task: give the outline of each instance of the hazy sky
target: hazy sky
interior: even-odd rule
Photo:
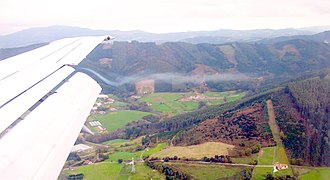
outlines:
[[[272,28],[276,29],[294,27],[301,27],[325,25],[330,25],[330,0],[50,0],[0,0],[0,34],[7,34],[31,27],[58,25],[80,26],[94,29],[121,30],[136,30],[138,29],[151,32],[172,32],[202,30],[212,30],[224,28],[229,29],[249,29]]]

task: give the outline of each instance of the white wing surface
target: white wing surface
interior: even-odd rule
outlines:
[[[86,57],[105,37],[79,37],[59,40],[37,49],[0,61],[0,134],[0,179],[56,179],[59,174],[64,163],[97,97],[101,90],[101,88],[95,81],[85,74],[81,73],[76,73],[73,68],[67,65],[76,65]]]

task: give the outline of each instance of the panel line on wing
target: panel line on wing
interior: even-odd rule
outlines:
[[[12,73],[9,75],[1,79],[0,80],[1,81],[7,78],[8,78],[13,75],[19,72],[20,71],[15,71],[17,72]]]
[[[100,92],[100,88],[97,84],[96,86],[89,90],[88,89],[89,93],[85,94],[88,96],[83,99],[84,103],[80,103],[82,107],[76,108],[79,109],[79,112],[74,113],[72,117],[71,121],[67,121],[65,125],[65,128],[61,129],[57,129],[62,133],[58,133],[62,135],[58,137],[57,136],[56,140],[54,139],[55,144],[61,144],[63,143],[63,139],[67,139],[66,135],[67,135],[68,132],[72,132],[74,134],[78,134],[81,130],[82,129],[77,129],[73,130],[74,124],[76,124],[76,121],[80,121],[81,123],[85,122],[85,120],[89,114],[89,111],[85,111],[84,112],[85,107],[88,107],[87,109],[90,110],[91,107],[87,106],[92,106],[92,105],[96,98],[96,95]],[[54,150],[55,152],[57,148],[58,147],[54,145],[52,149],[52,151],[49,151],[43,160],[41,164],[36,172],[33,176],[35,178],[39,176],[41,176],[39,170],[46,167],[43,167],[43,165],[48,166],[51,160],[51,156],[54,156]],[[69,79],[74,78],[74,74],[75,76],[76,74],[81,76],[83,74],[75,71]],[[81,118],[81,116],[85,116],[84,118]],[[87,77],[84,73],[83,76]],[[84,111],[83,113],[84,115],[80,111]],[[93,79],[92,81],[96,83]],[[64,126],[64,123],[61,125]],[[84,121],[80,120],[84,119]],[[92,101],[90,100],[93,99]]]
[[[0,156],[0,179],[56,179],[62,168],[74,142],[89,114],[97,97],[102,88],[91,78],[86,74],[77,72],[71,65],[78,65],[105,37],[99,37],[87,37],[69,38],[56,41],[42,48],[0,62]],[[28,168],[25,167],[28,162]]]
[[[49,57],[54,54],[62,50],[75,43],[76,43],[76,42],[81,40],[81,38],[77,39],[76,39],[68,44],[67,44],[64,46],[63,46],[56,50],[48,54],[43,57],[42,56],[39,60],[35,61],[31,62],[33,63],[27,64],[14,72],[8,75],[1,79],[0,78],[0,82],[12,76],[21,70],[36,63],[38,63],[38,61],[40,61],[48,57]],[[48,46],[43,46],[46,47],[51,45],[46,45]],[[4,62],[6,61],[1,61]],[[36,50],[38,50],[37,48]]]
[[[82,44],[83,43],[80,43],[75,47],[62,57],[58,60],[55,62],[58,63],[60,61],[72,52]]]
[[[65,78],[60,82],[57,84],[51,89],[43,96],[39,100],[34,103],[23,113],[13,122],[4,130],[1,132],[0,133],[0,139],[7,134],[10,130],[12,128],[18,123],[21,121],[36,108],[49,97],[53,94],[57,92],[55,91],[58,89],[73,76],[78,72],[76,71],[74,71],[71,73]]]
[[[23,91],[12,98],[8,101],[1,105],[0,104],[0,109],[2,108],[12,101],[26,92],[32,88],[40,83],[46,79],[50,76],[57,72],[58,71],[66,65],[64,65],[62,66],[51,73],[45,77],[38,81],[34,84]]]
[[[66,83],[58,89],[57,93],[53,95],[27,116],[25,120],[20,123],[7,134],[4,138],[0,140],[0,155],[2,162],[0,165],[1,178],[8,179],[56,179],[69,153],[69,149],[71,148],[87,117],[101,89],[99,85],[92,79],[85,74],[79,73],[74,76]],[[26,168],[26,162],[29,162],[29,168]],[[12,149],[13,145],[16,147]],[[87,86],[90,88],[85,88]]]
[[[68,44],[53,52],[49,54],[44,57],[43,57],[39,60],[42,60],[50,56],[63,49],[71,45],[80,40],[82,39],[78,39],[74,41],[69,44]]]

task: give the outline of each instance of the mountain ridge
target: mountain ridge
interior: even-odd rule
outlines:
[[[329,44],[309,40],[295,39],[271,44],[251,43],[244,43],[209,44],[193,44],[182,42],[169,42],[161,44],[134,41],[130,42],[115,42],[107,49],[100,45],[87,56],[87,61],[96,65],[102,66],[98,61],[103,58],[108,58],[112,60],[107,63],[107,69],[111,72],[126,76],[134,74],[145,74],[174,72],[185,73],[193,73],[193,70],[201,70],[201,65],[207,66],[215,72],[221,73],[228,72],[232,72],[251,73],[261,75],[267,72],[278,75],[284,72],[293,73],[305,70],[326,67],[330,66],[328,59],[330,58],[330,48]]]
[[[172,41],[180,41],[192,43],[203,43],[208,39],[216,37],[219,39],[212,43],[224,43],[236,41],[242,41],[246,42],[255,41],[267,38],[272,38],[281,36],[304,35],[310,35],[322,31],[311,31],[311,29],[280,29],[276,30],[270,29],[242,30],[221,29],[213,31],[197,31],[183,32],[161,33],[151,33],[139,30],[128,31],[112,30],[94,30],[86,28],[66,26],[52,26],[48,27],[43,27],[27,29],[14,33],[0,36],[0,48],[10,48],[42,43],[48,43],[52,41],[68,37],[98,35],[110,35],[116,37],[116,41],[130,41],[134,40],[146,42],[153,42],[160,43]],[[326,30],[330,28],[324,26],[324,29],[320,28],[318,29]],[[207,37],[206,40],[202,37]]]

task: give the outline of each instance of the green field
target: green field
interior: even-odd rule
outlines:
[[[110,104],[110,107],[121,107],[127,105],[127,103],[118,101],[113,102],[115,103]]]
[[[256,153],[249,156],[241,157],[234,157],[230,159],[233,161],[233,163],[238,164],[248,164],[253,161],[258,159],[258,154]]]
[[[161,179],[165,179],[165,175],[161,174],[157,171],[155,171],[146,166],[142,163],[137,163],[136,168],[136,173],[130,176],[129,179],[134,179],[138,180],[147,179],[154,179],[156,180]]]
[[[111,140],[101,143],[104,144],[112,146],[119,145],[125,143],[130,142],[130,140],[124,139],[113,139],[115,140]]]
[[[83,173],[84,175],[84,179],[96,179],[101,180],[116,179],[118,176],[121,170],[124,166],[123,164],[114,163],[110,163],[102,162],[103,163],[92,164],[75,168],[74,168],[73,172],[72,170],[65,170],[63,173],[63,175],[67,176],[72,174],[76,174]]]
[[[147,150],[145,150],[135,151],[135,148],[141,144],[142,137],[139,137],[139,138],[132,140],[121,139],[117,139],[105,142],[104,144],[106,144],[110,146],[109,151],[110,153],[108,161],[113,162],[117,162],[119,158],[120,159],[127,160],[131,160],[133,156],[135,160],[139,160],[144,156],[150,156],[153,154],[158,152],[163,149],[167,146],[166,143],[161,143],[154,147]]]
[[[276,177],[284,176],[289,175],[292,177],[294,176],[293,171],[292,173],[292,169],[289,165],[289,168],[284,170],[281,170],[275,173]]]
[[[273,168],[271,167],[256,167],[253,169],[252,178],[252,179],[261,180],[265,179],[268,172],[269,173],[273,174]]]
[[[277,177],[289,175],[292,177],[293,177],[293,174],[291,169],[289,166],[289,169],[283,170],[281,170],[277,172],[274,175],[273,171],[273,167],[260,167],[256,166],[253,171],[252,175],[253,179],[265,179],[267,174],[267,173],[271,173],[272,175]]]
[[[102,162],[83,166],[76,167],[72,170],[67,169],[63,171],[58,179],[67,179],[68,175],[83,173],[84,175],[84,179],[95,179],[99,180],[108,179],[151,179],[165,179],[165,176],[157,171],[153,170],[146,166],[141,162],[136,161],[140,161],[143,154],[150,155],[157,152],[166,147],[166,143],[161,143],[147,151],[143,150],[135,152],[135,147],[141,144],[142,137],[140,137],[132,140],[120,139],[111,140],[104,143],[110,146],[109,149],[110,154],[108,159]],[[133,156],[136,163],[136,173],[131,173],[131,165],[125,165],[124,161],[131,161]],[[123,159],[123,163],[121,164],[118,163],[118,159]]]
[[[99,114],[90,116],[91,121],[92,120],[96,120],[100,121],[102,125],[106,128],[108,132],[111,132],[119,128],[120,128],[124,127],[127,123],[140,119],[145,116],[148,115],[152,114],[152,113],[137,111],[128,110],[124,110],[122,111],[112,112],[102,115]]]
[[[135,152],[137,146],[141,145],[141,142],[143,137],[141,135],[141,137],[131,140],[121,139],[117,139],[105,142],[106,143],[108,143],[110,147],[109,150],[109,152],[113,152],[111,153],[118,152]]]
[[[198,102],[183,102],[177,101],[180,99],[184,97],[185,97],[185,93],[152,93],[154,94],[149,94],[140,99],[140,101],[145,102],[149,102],[152,104],[151,107],[154,110],[158,112],[165,113],[171,113],[174,115],[197,109],[198,105]]]
[[[283,147],[268,147],[266,148],[262,148],[260,152],[259,153],[258,161],[258,165],[272,165],[276,162],[278,162],[282,164],[288,164],[289,168],[285,170],[281,170],[275,173],[275,176],[280,177],[278,176],[283,176],[288,175],[293,176],[293,173],[288,161],[288,160]],[[253,176],[251,176],[255,179],[264,179],[266,176],[267,172],[271,172],[274,176],[273,171],[273,167],[255,167],[253,171]]]
[[[135,151],[136,147],[141,144],[142,137],[132,140],[118,139],[107,141],[107,145],[108,143],[110,145],[109,152],[110,152],[109,159],[106,161],[114,162],[118,162],[118,159],[123,159],[124,161],[129,160],[131,160],[133,156],[135,160],[140,160],[141,154],[145,151]]]
[[[233,145],[217,142],[207,142],[202,144],[189,146],[173,146],[162,150],[152,155],[152,157],[158,157],[162,158],[167,157],[172,157],[176,156],[181,158],[185,157],[189,158],[193,158],[200,159],[204,157],[213,157],[216,155],[229,155],[228,150],[232,149],[235,147]]]
[[[246,94],[245,92],[239,93],[235,91],[227,91],[225,92],[207,92],[203,95],[210,97],[220,97],[223,99],[217,100],[212,100],[206,101],[209,103],[213,105],[219,104],[223,104],[224,102],[223,98],[225,97],[227,98],[227,102],[230,102],[235,101],[244,97]]]
[[[278,147],[277,145],[275,160],[275,162],[279,162],[283,164],[288,164],[288,165],[290,164],[285,151],[284,147]]]
[[[179,163],[175,163],[169,162],[171,163],[166,163],[166,164],[175,169],[179,169],[180,171],[184,172],[193,177],[193,179],[214,179],[227,178],[231,178],[235,175],[239,174],[244,168],[245,167],[235,167],[222,165],[210,164],[195,164]]]
[[[294,169],[294,172],[299,174],[299,179],[304,180],[311,180],[309,179],[317,180],[321,180],[330,179],[330,168],[324,167],[314,167],[296,166],[292,169]]]
[[[244,94],[246,93],[239,93],[235,91],[229,91],[225,92],[207,92],[203,94],[207,99],[194,100],[186,101],[178,101],[182,98],[191,96],[195,96],[198,94],[192,93],[158,93],[148,94],[144,96],[144,97],[139,100],[142,102],[147,102],[151,103],[151,108],[155,111],[162,113],[174,115],[180,114],[198,109],[198,107],[199,101],[203,101],[210,105],[219,104],[225,103],[224,102],[224,97],[228,98],[227,99],[227,102],[234,101],[241,98],[246,95]]]
[[[160,151],[166,147],[167,145],[164,143],[160,143],[162,144],[158,144],[156,147],[149,149],[149,150],[144,152],[143,155],[144,156],[150,156]]]
[[[259,153],[258,161],[258,165],[273,165],[275,161],[274,161],[273,157],[274,159],[274,153],[275,147],[269,147],[265,148],[262,148]]]
[[[76,174],[83,173],[84,175],[84,179],[95,180],[93,179],[102,180],[123,179],[123,180],[132,179],[165,179],[165,176],[161,174],[157,171],[154,171],[146,166],[142,163],[138,163],[135,165],[136,173],[131,173],[131,166],[122,164],[106,162],[102,162],[100,163],[87,165],[78,167],[73,170],[66,170],[62,172],[62,175],[60,179],[65,179],[65,177],[71,174]]]
[[[128,160],[132,160],[132,157],[134,157],[134,160],[140,160],[140,156],[142,152],[140,151],[138,152],[117,152],[109,155],[109,159],[106,161],[118,162],[118,159],[123,159],[124,161]]]

